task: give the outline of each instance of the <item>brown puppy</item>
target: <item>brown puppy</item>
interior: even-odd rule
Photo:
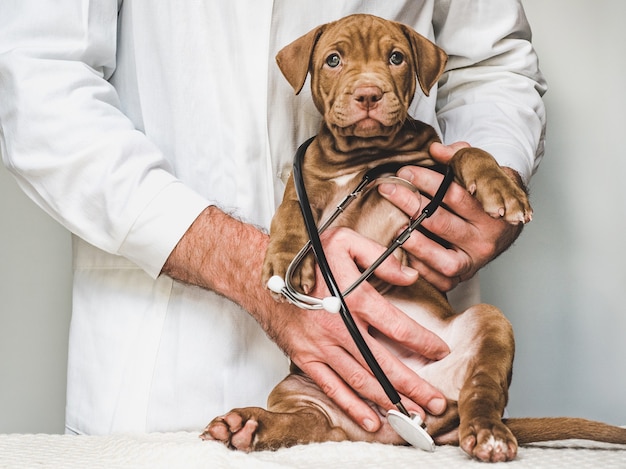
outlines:
[[[306,153],[304,175],[316,221],[323,220],[369,168],[392,161],[409,164],[434,165],[427,150],[438,138],[433,128],[410,118],[406,112],[418,85],[426,95],[442,73],[447,57],[443,51],[407,26],[366,15],[355,15],[318,27],[281,50],[276,58],[281,70],[297,94],[310,72],[313,98],[325,121]],[[425,425],[437,443],[459,444],[469,454],[488,462],[514,459],[518,443],[569,438],[584,438],[626,444],[626,430],[598,423],[565,419],[501,419],[508,397],[514,351],[512,327],[497,307],[480,304],[456,315],[443,295],[422,279],[410,287],[384,287],[386,296],[414,319],[446,340],[452,353],[439,362],[426,362],[419,356],[407,356],[406,351],[386,337],[378,337],[408,365],[443,392],[450,402],[445,416],[427,416]],[[278,448],[307,442],[362,440],[398,444],[405,443],[386,422],[378,433],[367,433],[340,410],[308,377],[296,369],[274,389],[268,399],[268,410],[257,408],[235,409],[211,422],[202,436],[246,451]],[[525,193],[505,174],[490,155],[472,147],[455,153],[451,163],[458,181],[474,194],[492,216],[501,217],[511,223],[529,222],[532,213]],[[284,276],[287,266],[308,239],[291,177],[282,203],[272,221],[270,241],[263,272],[265,282],[274,274]],[[373,191],[354,201],[336,223],[354,229],[386,246],[407,222],[407,216]],[[315,280],[313,258],[309,257],[296,274],[296,284],[305,292],[312,291]]]

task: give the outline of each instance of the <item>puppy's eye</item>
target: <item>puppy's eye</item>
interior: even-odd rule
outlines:
[[[390,55],[389,62],[393,65],[401,65],[404,61],[405,57],[404,56],[401,52],[395,51]]]
[[[329,67],[334,68],[335,68],[340,65],[341,61],[339,54],[335,53],[331,53],[326,59],[326,63]]]

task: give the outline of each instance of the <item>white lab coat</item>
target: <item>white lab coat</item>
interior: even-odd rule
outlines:
[[[287,360],[245,311],[211,292],[181,284],[159,274],[168,255],[197,215],[209,204],[215,204],[252,223],[266,228],[280,199],[296,145],[317,132],[320,120],[307,88],[296,98],[272,60],[279,48],[319,24],[359,10],[403,21],[437,42],[451,55],[447,73],[429,98],[417,95],[412,114],[441,130],[445,142],[465,140],[491,151],[501,163],[517,170],[528,181],[542,152],[544,111],[540,96],[544,88],[521,5],[515,0],[456,2],[437,1],[275,0],[226,1],[70,0],[12,0],[3,2],[0,24],[0,146],[3,160],[27,194],[74,234],[74,291],[68,369],[67,431],[94,434],[128,431],[199,430],[214,416],[234,406],[264,405],[266,394],[287,371]]]

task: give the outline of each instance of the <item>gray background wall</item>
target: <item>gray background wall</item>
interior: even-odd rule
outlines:
[[[626,127],[626,93],[624,86],[626,75],[626,43],[621,24],[626,16],[626,3],[619,0],[601,0],[593,2],[582,0],[525,0],[526,10],[534,30],[534,39],[550,89],[545,98],[549,117],[546,157],[531,187],[536,216],[514,248],[490,266],[483,274],[484,299],[502,307],[513,323],[517,339],[517,354],[510,408],[512,415],[580,415],[626,426],[626,339],[626,311],[624,297],[626,290],[626,251],[624,232],[626,225],[626,201],[623,176],[626,162],[621,144]]]
[[[482,274],[484,299],[502,308],[514,324],[517,340],[517,357],[509,410],[512,415],[579,415],[626,426],[626,366],[626,314],[623,297],[626,290],[626,247],[623,233],[626,228],[626,202],[622,189],[626,163],[621,145],[626,129],[626,41],[621,27],[626,15],[626,3],[621,0],[524,0],[534,33],[534,41],[550,86],[546,101],[550,119],[545,161],[531,186],[535,217],[515,246],[493,263]],[[0,167],[0,432],[63,432],[63,423],[67,342],[71,300],[70,238],[67,233],[23,196],[6,170]]]

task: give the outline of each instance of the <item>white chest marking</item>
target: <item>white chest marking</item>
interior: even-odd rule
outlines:
[[[354,173],[350,173],[335,177],[332,181],[336,185],[341,188],[347,185],[349,181],[350,181],[354,178],[357,173],[356,172]]]

